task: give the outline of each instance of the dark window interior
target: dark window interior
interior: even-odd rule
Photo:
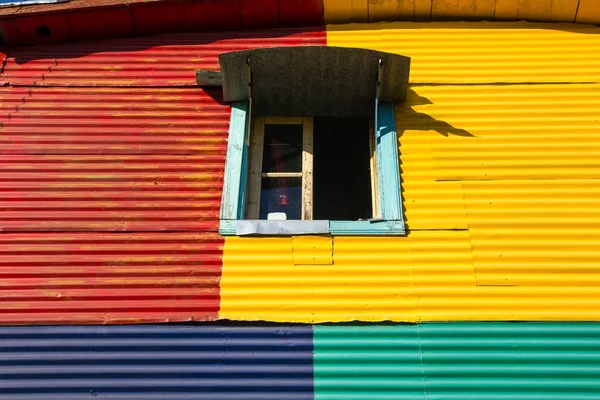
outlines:
[[[341,118],[314,118],[313,197],[313,220],[356,220],[372,218],[371,180],[370,172],[369,135],[369,119]]]

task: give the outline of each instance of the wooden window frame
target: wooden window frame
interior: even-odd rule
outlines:
[[[283,235],[287,236],[309,234],[354,235],[376,235],[389,236],[405,234],[402,205],[398,142],[395,121],[394,102],[377,102],[374,123],[370,135],[372,191],[375,195],[373,200],[374,218],[367,221],[318,221],[314,220],[270,221],[248,220],[246,210],[250,194],[248,180],[252,180],[253,167],[248,167],[251,148],[250,138],[251,116],[247,102],[233,103],[232,110],[220,219],[219,233],[223,235]],[[306,206],[312,205],[312,198],[303,201],[303,214]],[[303,163],[308,162],[312,163],[312,151],[310,151],[310,162],[303,152]],[[282,121],[278,118],[266,117],[265,121]],[[312,146],[312,136],[306,145],[303,138],[303,151],[305,145]],[[262,178],[262,167],[257,179]],[[312,188],[312,172],[309,182]],[[262,164],[262,147],[261,149],[260,164]]]
[[[287,177],[292,178],[302,177],[302,200],[301,221],[313,220],[313,133],[314,127],[313,122],[313,118],[307,117],[255,117],[254,119],[251,144],[250,149],[250,161],[249,188],[247,218],[253,220],[258,220],[260,213],[260,198],[263,178],[283,178]],[[302,138],[302,172],[285,172],[267,173],[263,172],[263,168],[264,136],[265,126],[270,124],[287,125],[302,125],[303,129]]]

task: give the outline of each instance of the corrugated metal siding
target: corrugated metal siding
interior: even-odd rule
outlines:
[[[258,239],[226,239],[220,316],[227,318],[312,322],[361,320],[368,321],[527,320],[600,320],[598,291],[600,255],[598,179],[597,160],[600,155],[600,84],[554,84],[550,85],[412,86],[406,103],[397,106],[397,126],[399,130],[405,213],[409,230],[407,237],[394,239],[334,238],[333,265],[320,268],[293,266],[291,245],[284,241],[262,241]]]
[[[63,399],[68,400],[93,398],[114,400],[251,399],[280,399],[309,400],[313,398],[312,327],[295,326],[251,327],[219,326],[141,326],[124,327],[72,327],[16,327],[0,329],[0,361],[4,366],[0,372],[0,399]]]
[[[212,320],[217,319],[223,240],[217,233],[230,110],[222,103],[218,90],[204,91],[195,85],[195,69],[215,67],[219,52],[263,46],[308,44],[324,44],[325,33],[305,29],[222,34],[188,34],[13,49],[2,76],[8,86],[0,87],[0,231],[0,283],[0,324],[91,323],[126,323]]]
[[[217,234],[185,233],[14,233],[0,234],[0,324],[109,323],[128,323],[215,320],[219,307],[219,280],[221,273],[222,239]]]
[[[464,20],[522,20],[600,23],[600,9],[594,0],[472,0],[467,2],[459,0],[406,0],[402,1],[394,0],[323,0],[326,23],[394,21]]]
[[[466,228],[468,224],[478,285],[564,286],[576,291],[583,286],[598,287],[600,280],[600,195],[598,188],[600,173],[600,84],[557,84],[552,85],[456,86],[413,87],[407,103],[397,107],[397,123],[403,130],[400,142],[407,223],[411,229],[433,229],[442,222],[445,228]]]
[[[600,27],[569,24],[503,23],[499,22],[455,23],[392,23],[327,26],[328,46],[361,47],[401,54],[411,57],[410,83],[476,83],[585,82],[598,82],[600,75]]]
[[[363,326],[326,325],[314,327],[314,372],[315,400],[328,399],[362,400],[367,399],[378,400],[385,399],[412,400],[425,399],[424,383],[417,330],[414,325],[388,326],[373,325]]]
[[[464,399],[533,399],[538,400],[557,399],[595,399],[600,389],[600,325],[595,323],[451,323],[447,324],[420,324],[416,326],[316,326],[314,334],[315,399]]]
[[[545,324],[523,323],[462,323],[458,324],[423,324],[418,326],[420,350],[422,355],[427,399],[490,399],[575,400],[596,398],[600,392],[600,325],[595,323],[565,323]]]
[[[223,52],[264,47],[308,45],[324,45],[326,40],[322,27],[311,28],[215,33],[183,33],[120,39],[31,47],[15,48],[11,50],[3,73],[0,78],[0,84],[35,86],[196,86],[195,71],[199,69],[219,69],[218,55]]]
[[[129,89],[107,88],[98,89],[64,88],[7,88],[0,91],[0,108],[6,112],[0,119],[0,153],[4,154],[0,160],[0,230],[9,231],[51,230],[60,231],[137,231],[178,230],[217,231],[230,110],[200,89]]]

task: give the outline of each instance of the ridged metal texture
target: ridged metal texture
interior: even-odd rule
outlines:
[[[328,26],[328,45],[335,46],[367,48],[395,53],[411,57],[410,83],[496,83],[585,82],[597,82],[600,75],[600,31],[597,27],[573,24],[552,24],[517,22],[484,22],[478,23],[433,22],[429,23],[381,23]]]
[[[515,20],[524,20],[562,22],[600,23],[600,8],[594,0],[473,0],[467,2],[460,0],[323,0],[325,22],[329,24],[335,23],[393,21],[466,20],[494,20],[498,21]]]
[[[215,320],[219,307],[219,279],[221,274],[222,240],[217,234],[180,233],[3,233],[0,238],[0,324],[112,323],[126,323]]]
[[[379,326],[375,325],[359,327],[333,326],[316,326],[314,334],[315,399],[473,399],[486,399],[579,400],[595,398],[600,390],[600,325],[595,323],[450,323],[446,324],[420,324],[416,326]]]
[[[321,26],[316,28],[284,29],[257,31],[169,34],[152,36],[31,47],[15,48],[10,51],[3,74],[0,78],[0,84],[35,86],[196,86],[195,71],[199,69],[219,69],[218,55],[223,52],[275,46],[325,45],[325,35]]]
[[[308,326],[241,327],[204,325],[200,326],[141,326],[123,327],[72,326],[56,327],[22,327],[0,328],[0,398],[4,400],[75,399],[148,400],[279,399],[309,400],[313,398],[312,328]]]
[[[0,231],[0,317],[1,324],[124,323],[215,320],[218,312],[223,239],[217,233],[230,110],[220,99],[219,91],[204,91],[195,85],[194,69],[215,66],[219,52],[261,46],[324,43],[324,33],[285,31],[221,35],[217,44],[215,35],[180,35],[17,49],[11,53],[2,77],[9,86],[0,87]]]
[[[201,90],[169,89],[150,89],[10,88],[0,90],[1,115],[0,169],[0,231],[54,230],[59,231],[146,231],[169,230],[217,231],[230,110]]]
[[[385,51],[394,42],[396,51],[413,56],[412,74],[439,83],[448,79],[448,71],[457,71],[465,84],[411,85],[406,102],[396,106],[401,158],[403,197],[408,234],[402,238],[333,238],[333,265],[324,267],[293,264],[307,254],[296,255],[289,239],[226,238],[220,318],[313,322],[339,321],[560,320],[600,320],[600,235],[599,158],[600,152],[600,83],[580,83],[574,72],[600,69],[600,60],[587,58],[576,42],[599,41],[600,28],[585,28],[589,34],[544,29],[538,24],[445,23],[445,29],[427,28],[426,24],[394,24],[389,26],[370,24],[358,30],[328,32],[329,45],[366,46]],[[467,47],[499,54],[495,60],[481,54],[456,64],[433,64],[432,49],[452,55]],[[578,52],[582,57],[560,58],[572,67],[550,66],[549,53]],[[534,63],[518,61],[535,53],[545,55]],[[422,35],[422,42],[403,41],[412,35]],[[522,83],[495,84],[510,77]],[[520,46],[518,55],[507,44]],[[599,73],[585,78],[600,81]],[[503,56],[508,61],[502,66],[497,61]],[[401,48],[416,48],[412,55]],[[528,84],[542,81],[555,82],[547,84]]]

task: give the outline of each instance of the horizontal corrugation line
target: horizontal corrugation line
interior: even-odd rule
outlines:
[[[211,34],[191,33],[11,49],[2,77],[5,86],[0,89],[0,232],[0,318],[1,324],[101,324],[215,320],[218,313],[223,240],[217,233],[231,107],[222,102],[220,90],[203,90],[195,84],[195,69],[218,67],[218,53],[258,47],[324,43],[324,32],[287,30]],[[215,396],[198,394],[200,399]]]
[[[314,358],[315,400],[326,399],[354,400],[369,399],[379,400],[384,399],[410,400],[425,399],[423,376],[417,331],[416,327],[411,325],[391,326],[370,325],[366,326],[346,326],[342,325],[322,326],[317,325],[314,329]]]
[[[416,326],[316,326],[314,334],[315,399],[437,399],[480,399],[511,400],[522,399],[545,400],[594,399],[600,389],[600,325],[592,323],[445,323],[441,324],[420,324]]]
[[[7,233],[0,235],[0,324],[110,323],[130,323],[215,320],[219,307],[219,281],[221,273],[222,239],[215,233]]]
[[[0,361],[4,366],[0,371],[0,399],[40,400],[52,398],[69,400],[93,398],[116,400],[162,400],[265,399],[308,400],[313,399],[312,328],[299,326],[214,326],[141,325],[125,327],[72,326],[52,327],[16,327],[0,329]]]
[[[322,27],[300,29],[284,29],[261,31],[168,34],[153,36],[31,47],[15,48],[11,50],[0,81],[15,86],[177,86],[196,86],[195,71],[200,69],[219,70],[218,54],[226,52],[264,47],[310,45],[324,45],[326,40]]]
[[[600,28],[591,26],[567,24],[481,22],[459,23],[384,23],[378,24],[328,25],[328,45],[334,46],[367,48],[395,53],[411,57],[410,83],[420,83],[503,83],[556,82],[598,82],[600,75]]]
[[[0,230],[9,231],[51,230],[60,231],[138,231],[177,230],[216,231],[217,227],[230,111],[202,90],[162,89],[116,89],[5,88],[0,95],[6,114],[1,118],[0,161]]]
[[[403,197],[408,234],[405,238],[370,239],[358,238],[334,238],[333,266],[294,266],[288,243],[247,238],[228,240],[225,246],[221,317],[311,322],[364,320],[423,321],[473,320],[598,320],[600,303],[598,295],[600,248],[597,222],[600,218],[597,157],[600,153],[599,117],[600,84],[554,84],[550,85],[411,86],[406,102],[396,106],[401,158]],[[304,289],[291,277],[309,281],[312,289]]]

